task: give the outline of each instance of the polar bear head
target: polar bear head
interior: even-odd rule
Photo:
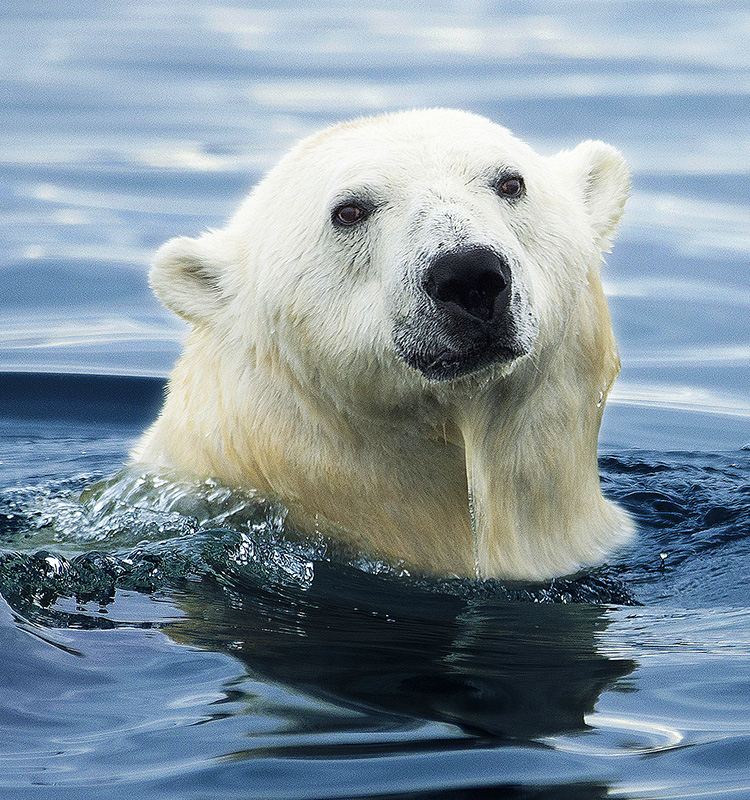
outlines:
[[[470,113],[438,109],[397,113],[338,125],[301,142],[265,177],[222,230],[168,242],[158,254],[151,278],[157,295],[195,328],[171,384],[166,409],[139,449],[136,458],[211,475],[277,495],[293,507],[299,525],[314,516],[384,554],[435,570],[524,577],[559,573],[596,560],[628,526],[599,493],[595,451],[602,401],[619,368],[598,267],[622,212],[630,180],[622,157],[610,146],[591,141],[551,157],[543,157],[501,127]],[[580,460],[578,490],[560,477]],[[528,459],[541,458],[536,470],[522,467]],[[469,507],[473,499],[479,522],[472,525]]]

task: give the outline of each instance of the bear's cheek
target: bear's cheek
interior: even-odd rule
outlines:
[[[373,367],[387,361],[392,366],[394,359],[389,333],[390,327],[382,284],[375,280],[354,280],[348,279],[320,284],[294,291],[294,302],[277,312],[274,333],[284,359],[294,363],[297,371],[309,372],[317,382],[324,374],[327,381],[340,382],[343,376],[354,381],[361,372],[372,372]]]
[[[519,249],[523,256],[519,260],[518,275],[526,290],[529,305],[533,312],[541,338],[550,341],[557,341],[570,322],[582,294],[587,288],[592,268],[597,271],[601,256],[585,227],[574,213],[549,216],[542,224],[525,226],[518,231]]]

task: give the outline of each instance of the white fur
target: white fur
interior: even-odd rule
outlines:
[[[151,282],[160,299],[194,326],[172,377],[164,410],[133,453],[134,461],[176,468],[276,496],[289,506],[292,520],[305,531],[326,525],[332,534],[368,550],[440,574],[535,579],[567,574],[600,561],[633,530],[627,515],[600,494],[596,450],[604,399],[620,367],[600,278],[601,252],[609,246],[627,195],[629,178],[623,158],[610,146],[591,141],[547,159],[500,127],[468,113],[438,109],[398,113],[336,126],[299,143],[254,190],[223,230],[168,242],[157,254]],[[514,311],[528,354],[449,381],[430,381],[399,358],[391,334],[394,319],[413,320],[420,309],[419,268],[443,246],[485,245],[506,254],[513,265]],[[331,225],[331,209],[340,198],[365,191],[378,208],[358,229],[344,232]],[[515,169],[525,177],[526,196],[516,204],[506,203],[488,188],[488,176],[500,168]]]

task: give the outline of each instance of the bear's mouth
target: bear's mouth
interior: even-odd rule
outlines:
[[[428,308],[427,313],[415,313],[397,322],[392,329],[392,338],[397,355],[410,367],[416,370],[429,380],[436,382],[452,381],[478,372],[494,365],[503,364],[508,365],[531,352],[534,339],[534,326],[520,327],[510,309],[499,318],[489,322],[462,319],[453,314],[431,312]]]
[[[445,348],[438,351],[419,351],[408,353],[402,353],[402,357],[407,364],[417,370],[429,380],[442,382],[453,380],[472,374],[497,363],[509,363],[527,354],[529,350],[520,343],[505,343],[495,342],[481,347],[476,347],[460,350]]]

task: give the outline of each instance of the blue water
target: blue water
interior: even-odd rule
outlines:
[[[0,8],[0,275],[0,641],[0,798],[224,799],[366,798],[465,800],[750,798],[750,152],[750,11],[742,5],[689,2],[437,2],[423,8],[398,0],[346,4],[269,2],[243,6],[201,0],[142,3],[23,0]],[[283,508],[249,503],[213,484],[149,484],[121,468],[130,445],[152,418],[186,329],[153,299],[145,282],[149,257],[165,239],[219,225],[263,172],[297,137],[352,115],[423,105],[455,106],[486,114],[548,153],[595,136],[619,146],[633,167],[634,183],[620,236],[603,272],[624,367],[607,408],[600,446],[602,483],[639,521],[639,541],[587,576],[535,586],[435,582],[338,551],[328,543],[298,541],[284,524]]]

